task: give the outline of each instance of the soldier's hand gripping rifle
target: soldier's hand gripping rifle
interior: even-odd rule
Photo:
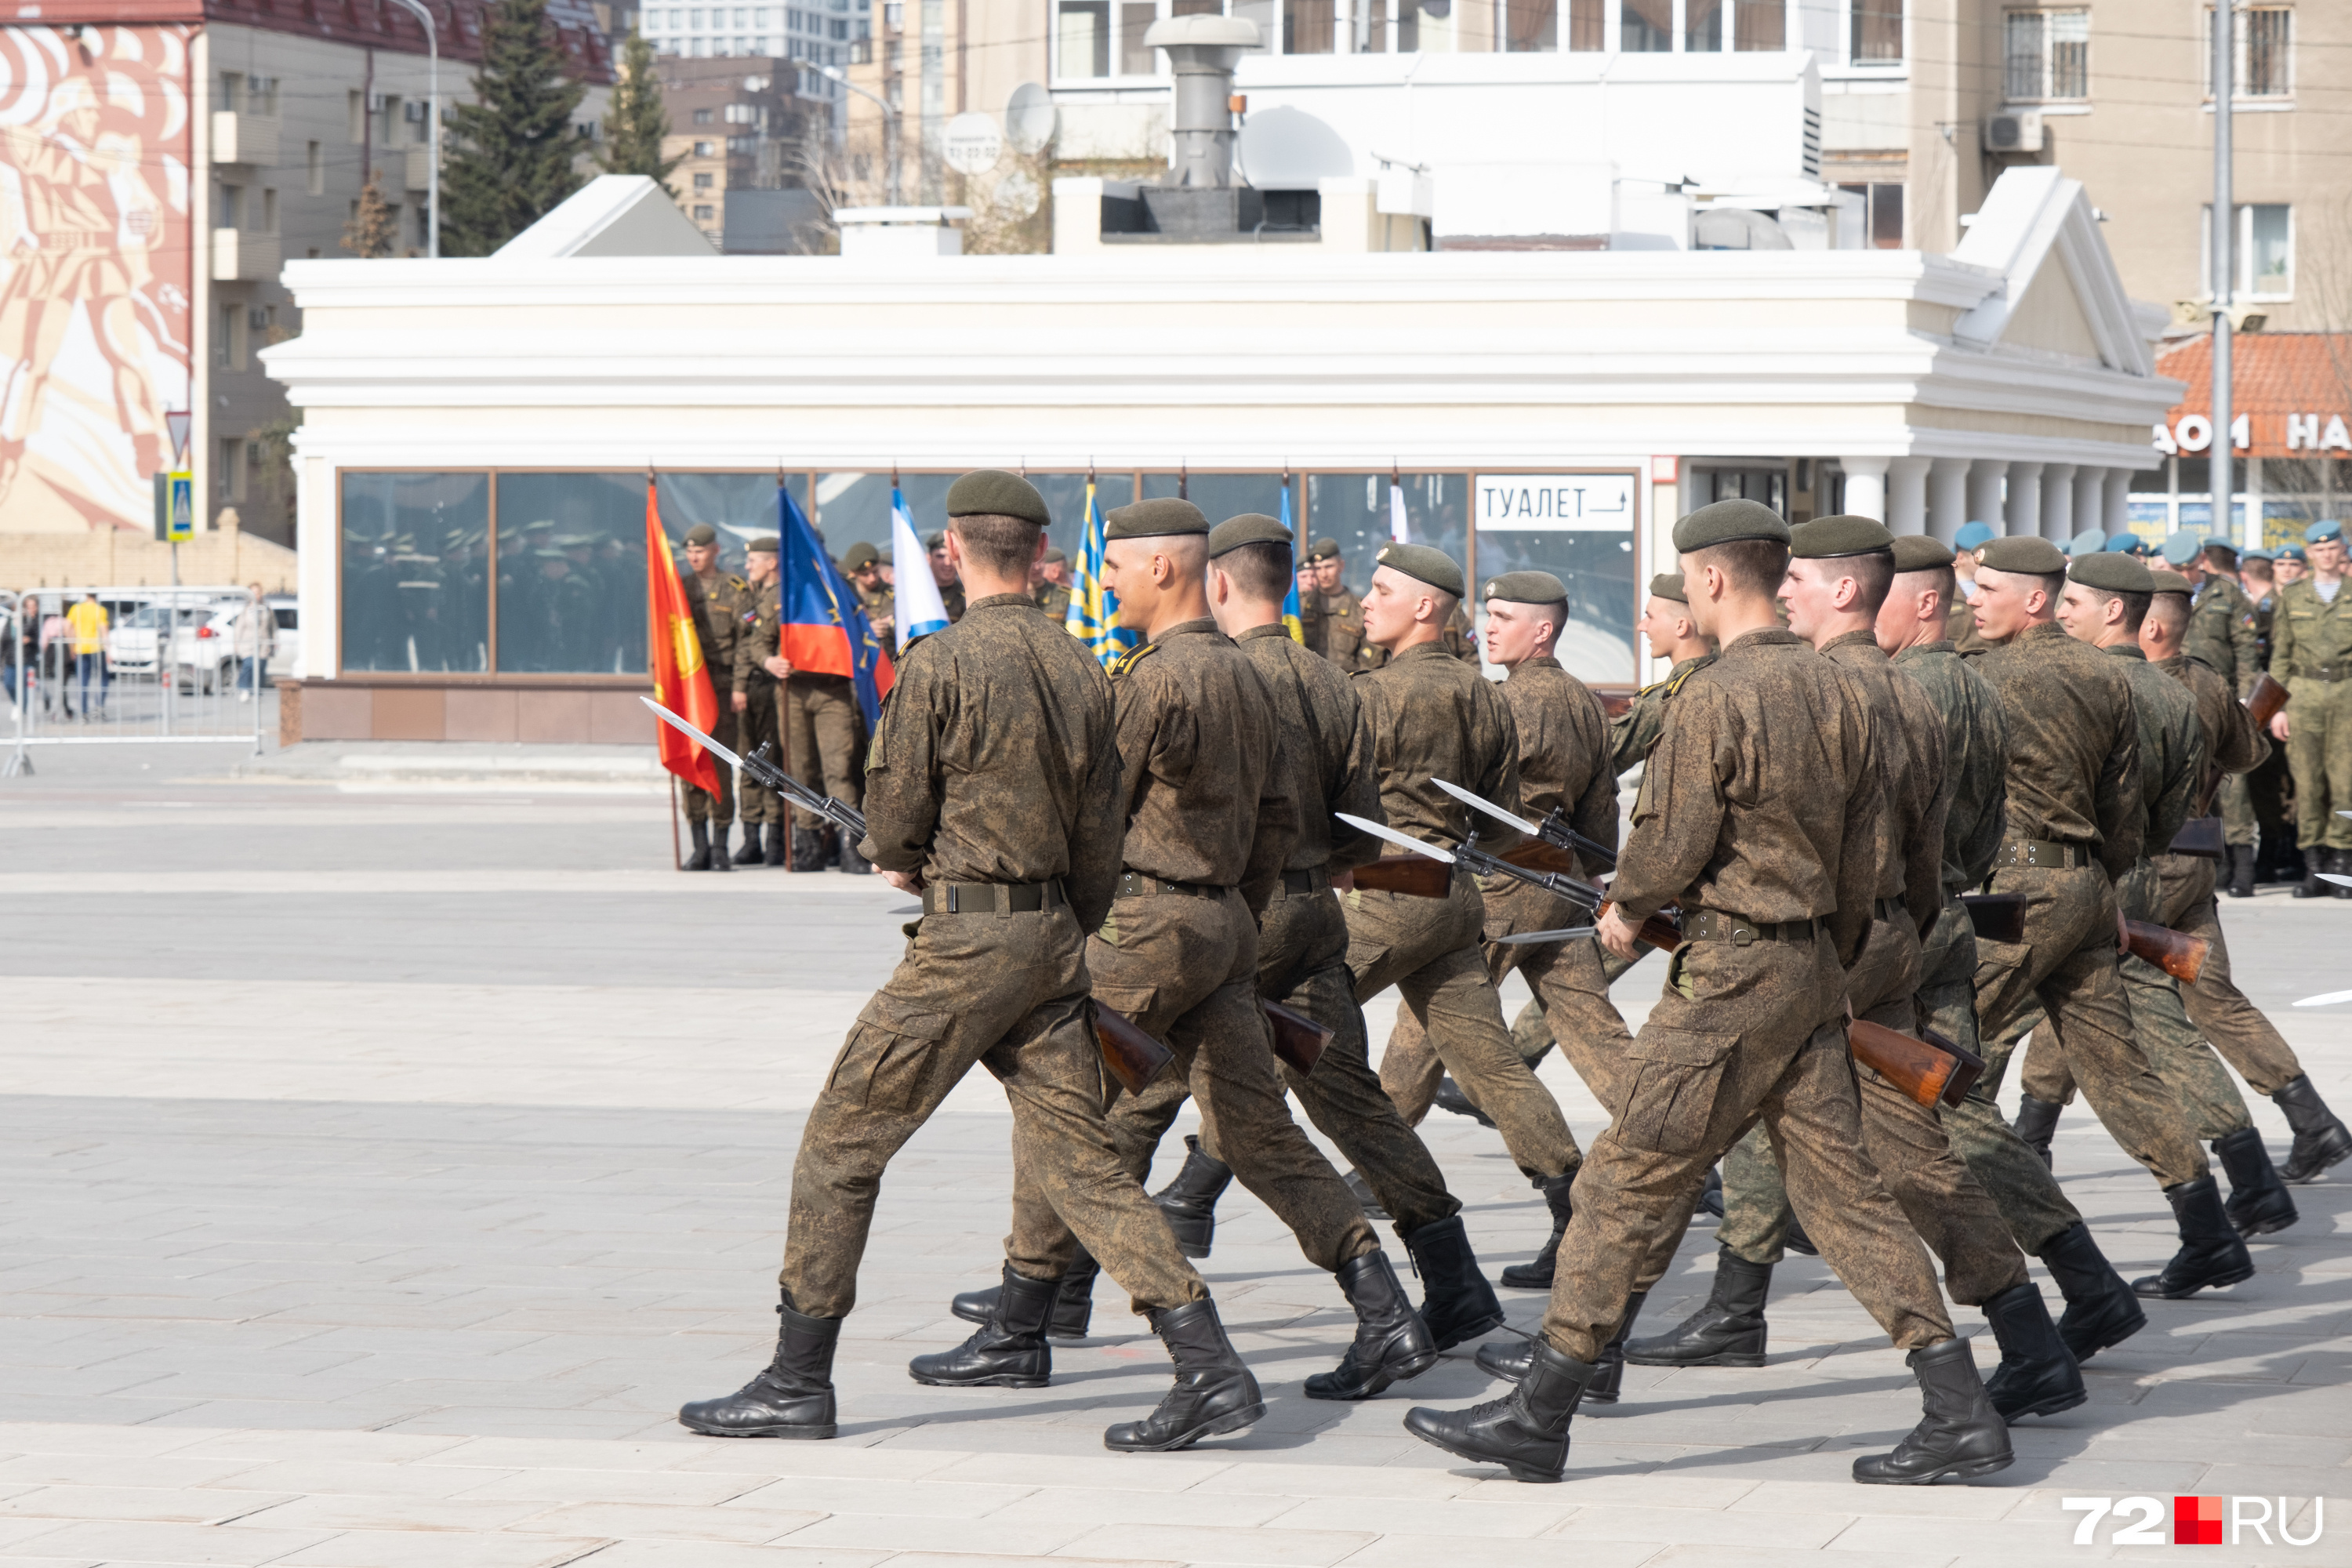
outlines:
[[[853,843],[866,837],[866,823],[861,812],[835,798],[817,795],[782,771],[773,761],[771,743],[764,742],[747,757],[738,755],[660,703],[641,696],[641,700],[665,722],[696,741],[714,756],[744,771],[756,782],[813,814],[825,817],[851,836]]]
[[[1385,826],[1346,812],[1334,815],[1353,826],[1433,861],[1461,866],[1477,875],[1502,874],[1534,886],[1594,911],[1606,900],[1601,890],[1566,873],[1529,868],[1478,848],[1474,827],[1457,849],[1450,851],[1432,846]],[[1360,868],[1357,874],[1360,886],[1365,868]]]
[[[1571,829],[1556,807],[1539,822],[1531,823],[1446,780],[1432,778],[1437,787],[1463,804],[1520,830],[1539,844],[1561,850],[1603,869],[1613,869],[1617,862],[1616,851]],[[1514,864],[1538,870],[1571,870],[1564,857],[1530,856],[1517,848],[1503,857]]]

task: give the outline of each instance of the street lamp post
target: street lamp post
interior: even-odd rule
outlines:
[[[887,203],[894,207],[901,205],[901,176],[899,146],[901,113],[899,110],[882,97],[852,82],[839,68],[827,65],[819,65],[814,68],[822,75],[877,104],[885,115],[886,159],[887,165]]]
[[[440,158],[440,132],[437,85],[437,32],[430,12],[419,0],[394,0],[402,7],[418,18],[426,32],[428,46],[428,139],[430,165],[428,171],[428,258],[437,258],[439,232],[438,202],[438,183]]]
[[[2214,167],[2210,242],[2212,295],[2210,355],[2212,436],[2208,448],[2211,514],[2208,532],[2222,540],[2231,537],[2235,484],[2231,306],[2235,267],[2233,249],[2235,228],[2231,173],[2234,72],[2233,38],[2235,9],[2232,0],[2222,0],[2210,13],[2212,30],[2210,65],[2214,114]],[[2249,549],[2260,542],[2260,523],[2250,514],[2242,544]]]

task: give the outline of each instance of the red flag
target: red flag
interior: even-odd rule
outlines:
[[[671,549],[659,519],[654,481],[649,475],[646,510],[650,669],[655,700],[708,734],[718,726],[718,704],[683,585],[673,564]],[[656,724],[662,765],[684,781],[714,795],[719,790],[716,764],[709,752],[667,724]]]

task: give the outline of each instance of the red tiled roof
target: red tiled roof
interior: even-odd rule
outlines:
[[[2308,441],[2292,451],[2288,446],[2288,417],[2317,416],[2323,432],[2331,417],[2340,416],[2352,425],[2352,333],[2257,332],[2232,336],[2231,383],[2233,415],[2248,416],[2251,445],[2240,450],[2259,457],[2315,457]],[[2211,339],[2204,335],[2158,356],[2158,374],[2185,382],[2189,391],[2167,417],[2167,426],[2175,430],[2184,415],[2210,416]]]

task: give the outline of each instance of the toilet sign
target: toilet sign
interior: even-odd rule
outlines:
[[[1478,476],[1474,486],[1474,526],[1480,531],[1630,531],[1633,526],[1635,474],[1629,472]]]

